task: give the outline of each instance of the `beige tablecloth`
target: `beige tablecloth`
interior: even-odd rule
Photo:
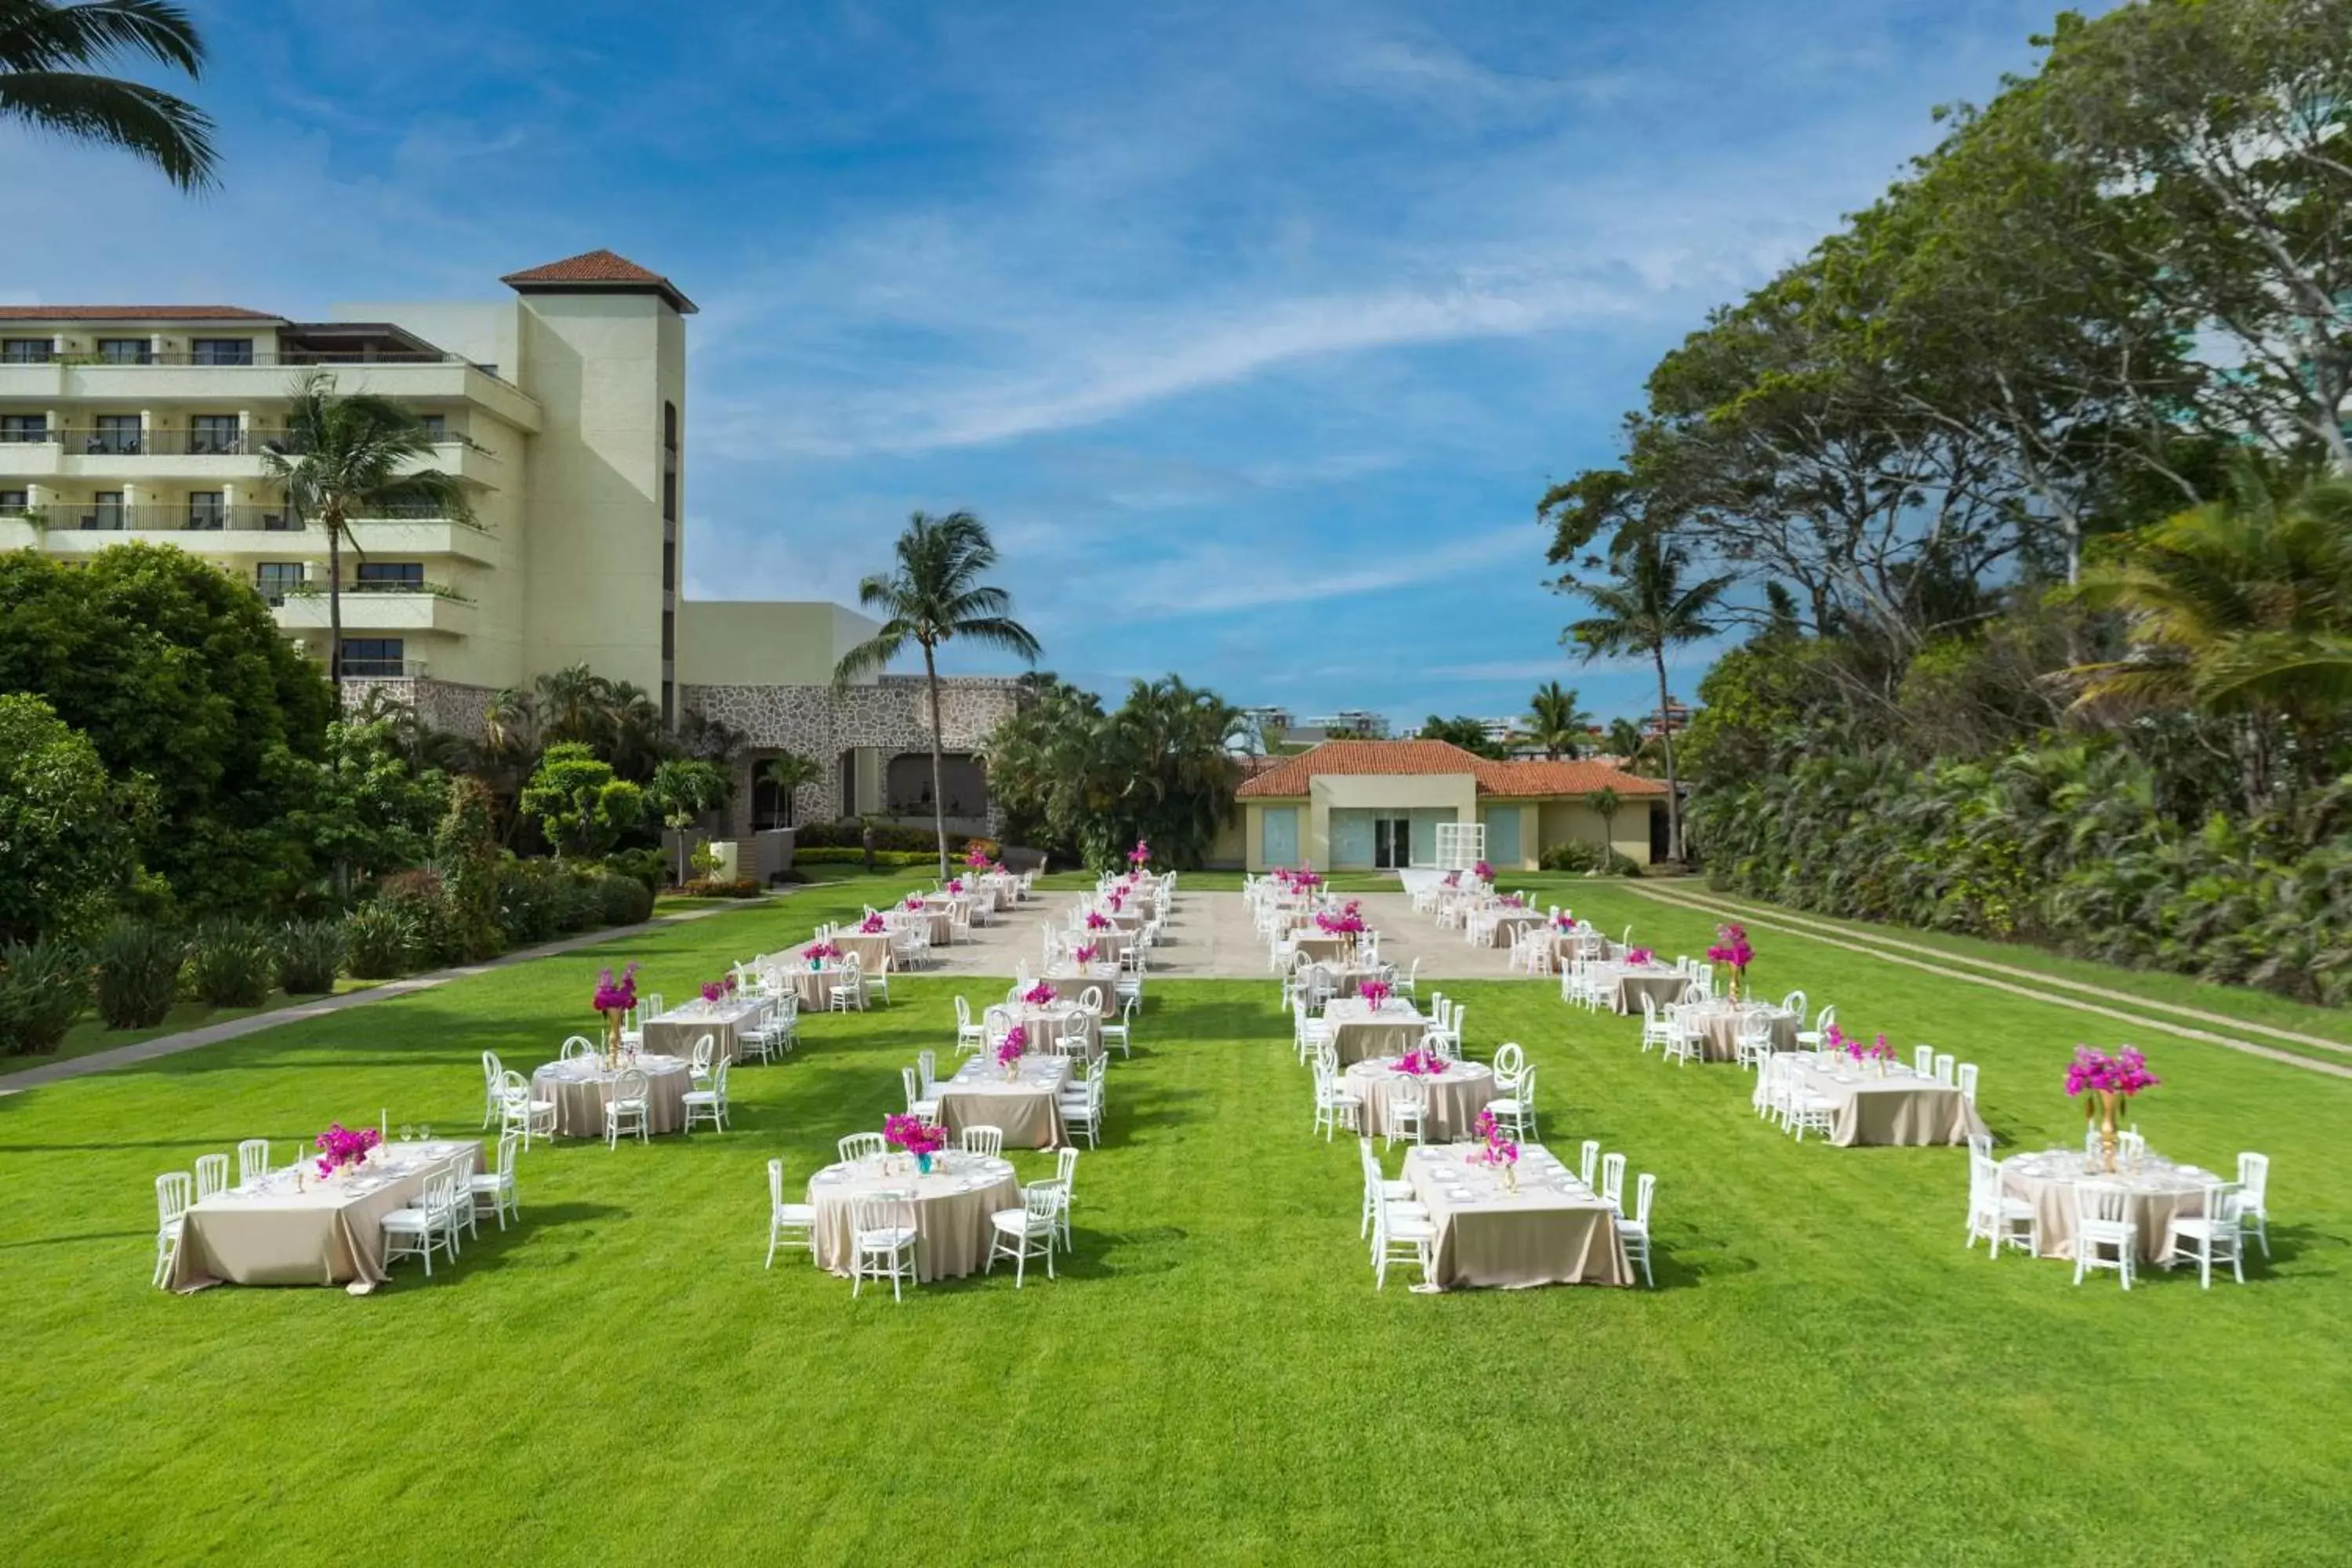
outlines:
[[[215,1284],[320,1286],[340,1283],[371,1289],[385,1278],[383,1219],[419,1200],[429,1177],[446,1169],[461,1150],[472,1149],[480,1171],[481,1144],[476,1139],[392,1143],[383,1149],[384,1164],[367,1166],[357,1182],[343,1174],[324,1182],[317,1176],[315,1157],[272,1173],[250,1190],[240,1188],[198,1202],[187,1211],[170,1286],[186,1292]],[[305,1173],[298,1191],[296,1170]]]
[[[1375,965],[1343,966],[1332,963],[1313,963],[1308,972],[1312,983],[1330,985],[1336,998],[1354,997],[1365,982],[1384,977],[1387,972],[1384,966]]]
[[[1716,1062],[1737,1061],[1737,1047],[1747,1018],[1760,1011],[1771,1018],[1773,1048],[1778,1053],[1795,1049],[1796,1023],[1793,1016],[1771,1007],[1745,1003],[1736,1009],[1727,1002],[1715,1002],[1685,1008],[1679,1016],[1697,1033],[1705,1059]]]
[[[1412,1149],[1404,1161],[1404,1176],[1429,1212],[1437,1234],[1434,1280],[1442,1286],[1517,1288],[1550,1284],[1631,1285],[1634,1277],[1608,1205],[1535,1143],[1522,1143],[1517,1193],[1504,1191],[1498,1173],[1464,1162],[1480,1144],[1462,1143]]]
[[[1882,1079],[1874,1067],[1859,1066],[1843,1058],[1831,1062],[1808,1052],[1790,1060],[1801,1090],[1835,1102],[1831,1142],[1837,1145],[1958,1145],[1989,1131],[1981,1118],[1957,1088],[1917,1075],[1906,1066],[1893,1065]]]
[[[714,1039],[713,1062],[739,1060],[742,1054],[738,1029],[749,1026],[762,1003],[747,997],[740,1001],[721,1003],[716,1009],[707,1010],[698,999],[644,1022],[643,1047],[646,1053],[690,1060],[695,1045],[707,1034]]]
[[[1641,1013],[1641,997],[1647,993],[1660,1008],[1678,999],[1690,983],[1689,978],[1666,965],[1651,965],[1637,969],[1616,971],[1610,993],[1612,1010],[1620,1015],[1633,1015]]]
[[[1044,1007],[1023,1004],[1008,1005],[1011,1020],[1026,1027],[1032,1050],[1043,1053],[1066,1033],[1081,1033],[1087,1040],[1086,1059],[1092,1059],[1103,1054],[1099,1031],[1102,1016],[1084,1007],[1074,994]]]
[[[1418,1047],[1428,1022],[1410,1002],[1391,997],[1376,1016],[1363,1000],[1351,997],[1334,1000],[1325,1008],[1324,1020],[1331,1028],[1335,1051],[1343,1068],[1371,1058],[1399,1057]]]
[[[991,1247],[992,1213],[1022,1206],[1021,1190],[1010,1162],[949,1152],[929,1176],[917,1173],[911,1158],[893,1153],[877,1166],[835,1164],[814,1173],[808,1185],[808,1199],[815,1212],[815,1253],[820,1267],[845,1277],[850,1271],[854,1216],[852,1202],[858,1194],[884,1191],[905,1193],[912,1196],[917,1233],[916,1268],[919,1280],[965,1277],[984,1268]]]
[[[558,1133],[564,1136],[602,1138],[604,1134],[604,1108],[616,1076],[595,1064],[595,1058],[575,1058],[571,1060],[541,1065],[532,1075],[532,1096],[555,1103]],[[642,1055],[636,1065],[647,1076],[648,1132],[657,1135],[680,1131],[685,1120],[684,1096],[692,1085],[688,1064],[676,1058]]]
[[[1542,924],[1548,917],[1537,911],[1521,909],[1504,910],[1492,917],[1494,922],[1488,937],[1488,945],[1499,948],[1508,948],[1514,945],[1517,932],[1522,927]]]
[[[1058,966],[1048,971],[1041,978],[1072,1004],[1081,1003],[1085,993],[1092,989],[1099,993],[1095,1012],[1097,1020],[1110,1017],[1118,1012],[1116,986],[1119,972],[1115,964],[1097,963],[1082,971],[1066,966]]]
[[[1317,962],[1338,961],[1344,950],[1352,945],[1352,938],[1312,932],[1303,932],[1293,939],[1291,950],[1294,955],[1304,954]]]
[[[1476,1116],[1496,1094],[1493,1070],[1483,1063],[1454,1062],[1441,1074],[1413,1078],[1397,1071],[1395,1057],[1360,1061],[1346,1068],[1347,1088],[1362,1100],[1362,1129],[1368,1134],[1384,1136],[1389,1132],[1388,1103],[1402,1089],[1419,1085],[1426,1102],[1424,1142],[1441,1143],[1469,1137]]]
[[[894,962],[891,940],[887,931],[880,933],[854,932],[835,935],[831,941],[845,952],[856,954],[867,973],[887,972]]]
[[[801,1012],[824,1012],[830,1009],[835,992],[852,983],[852,972],[845,963],[828,960],[824,968],[818,970],[808,969],[805,960],[801,960],[797,967],[786,968],[782,973],[796,994]]]
[[[1140,938],[1132,931],[1113,927],[1108,929],[1082,929],[1068,933],[1066,940],[1071,948],[1091,942],[1098,947],[1098,962],[1107,961],[1115,965]]]
[[[958,1139],[966,1127],[986,1125],[1001,1128],[1006,1147],[1055,1148],[1065,1141],[1056,1099],[1072,1079],[1069,1061],[1033,1054],[1021,1059],[1019,1079],[1009,1082],[992,1055],[967,1058],[954,1078],[935,1084],[933,1094],[938,1102],[937,1122]]]
[[[2060,1149],[2011,1157],[2000,1165],[2003,1193],[2032,1204],[2039,1217],[2042,1257],[2073,1258],[2074,1252],[2076,1184],[2087,1181],[2124,1185],[2131,1194],[2127,1212],[2138,1227],[2138,1256],[2144,1261],[2155,1263],[2163,1257],[2169,1223],[2176,1217],[2200,1217],[2204,1211],[2204,1186],[2225,1178],[2152,1155],[2144,1159],[2137,1172],[2121,1168],[2114,1174],[2086,1173],[2083,1151]]]

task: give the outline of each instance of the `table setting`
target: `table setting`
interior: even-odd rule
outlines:
[[[685,1121],[684,1096],[692,1086],[689,1061],[667,1055],[641,1052],[633,1058],[623,1056],[621,1069],[610,1067],[606,1057],[591,1053],[541,1065],[531,1077],[533,1097],[555,1104],[557,1132],[563,1137],[604,1137],[604,1108],[621,1071],[632,1068],[645,1073],[647,1085],[647,1131],[656,1136],[680,1131]]]
[[[1468,1135],[1479,1112],[1497,1095],[1493,1069],[1484,1063],[1452,1060],[1416,1049],[1402,1056],[1369,1058],[1350,1064],[1345,1070],[1348,1089],[1361,1100],[1360,1129],[1368,1135],[1387,1137],[1390,1131],[1389,1103],[1401,1091],[1418,1090],[1425,1101],[1423,1139],[1432,1142],[1447,1142]]]
[[[1071,1081],[1073,1063],[1065,1058],[1027,1049],[1014,1051],[1009,1058],[1002,1047],[998,1051],[967,1058],[952,1078],[936,1081],[929,1094],[937,1102],[936,1122],[956,1139],[970,1126],[990,1125],[1002,1129],[1006,1147],[1057,1148],[1065,1140],[1056,1098]]]
[[[1699,1039],[1703,1058],[1713,1063],[1738,1061],[1738,1046],[1748,1020],[1761,1016],[1770,1021],[1773,1051],[1792,1052],[1796,1044],[1797,1022],[1792,1015],[1770,1004],[1718,999],[1682,1005],[1675,1017]]]
[[[1660,1008],[1679,1001],[1691,982],[1688,975],[1674,966],[1658,962],[1649,949],[1631,948],[1622,958],[1602,963],[1592,968],[1616,1015],[1634,1015],[1642,1012],[1642,999],[1645,994]]]
[[[968,1276],[984,1269],[991,1244],[991,1215],[1022,1205],[1021,1189],[1010,1161],[949,1149],[930,1156],[930,1171],[922,1172],[913,1155],[893,1154],[829,1165],[811,1175],[806,1194],[815,1215],[814,1250],[819,1266],[837,1275],[848,1275],[852,1247],[853,1201],[859,1196],[887,1192],[911,1198],[917,1233],[916,1276],[923,1281]]]
[[[196,1202],[187,1210],[169,1285],[186,1293],[223,1283],[253,1286],[344,1286],[352,1294],[365,1294],[385,1279],[383,1218],[418,1201],[429,1179],[448,1169],[461,1152],[470,1151],[479,1172],[482,1151],[479,1140],[422,1137],[384,1142],[373,1129],[351,1135],[338,1125],[318,1140],[322,1152]]]
[[[643,1049],[654,1055],[689,1058],[697,1043],[707,1034],[714,1039],[713,1063],[739,1061],[743,1054],[737,1031],[751,1025],[765,1005],[762,999],[744,994],[727,983],[705,985],[702,994],[641,1023]]]
[[[2000,1165],[2003,1194],[2031,1203],[2039,1220],[2042,1257],[2073,1258],[2076,1222],[2074,1188],[2083,1182],[2121,1187],[2128,1195],[2128,1215],[2137,1226],[2138,1255],[2142,1262],[2161,1262],[2171,1220],[2203,1216],[2205,1188],[2231,1178],[2191,1164],[2176,1163],[2152,1152],[2119,1160],[2116,1171],[2089,1170],[2093,1161],[2080,1149],[2051,1149],[2011,1156]]]
[[[1827,1100],[1832,1106],[1830,1142],[1836,1146],[1875,1145],[1913,1146],[1965,1144],[1969,1137],[1988,1134],[1985,1121],[1958,1086],[1916,1071],[1911,1066],[1885,1057],[1864,1059],[1849,1053],[1803,1052],[1787,1056],[1783,1070],[1792,1074],[1796,1091]]]
[[[1413,1148],[1404,1156],[1403,1175],[1427,1210],[1436,1234],[1431,1288],[1525,1288],[1554,1284],[1632,1285],[1634,1276],[1608,1204],[1538,1142],[1499,1146],[1515,1150],[1516,1161],[1497,1158],[1494,1142],[1458,1142]]]
[[[1342,1067],[1370,1058],[1401,1057],[1418,1047],[1428,1021],[1410,1001],[1391,995],[1380,995],[1375,1004],[1360,995],[1332,1000],[1324,1009],[1323,1017],[1330,1030],[1333,1047]]]

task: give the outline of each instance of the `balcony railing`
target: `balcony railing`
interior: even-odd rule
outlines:
[[[344,584],[341,591],[344,596],[362,595],[371,596],[425,595],[461,604],[472,604],[472,599],[447,584],[426,581],[356,581]],[[324,583],[306,582],[286,585],[277,591],[287,598],[326,597],[327,586]]]
[[[427,674],[426,660],[415,658],[367,658],[346,652],[341,659],[340,673],[344,680],[423,679]]]
[[[0,430],[0,446],[58,445],[68,455],[164,456],[235,456],[260,454],[268,444],[285,440],[287,432],[281,427],[253,426],[240,430],[207,431],[173,429],[118,430],[79,426],[16,426]],[[493,456],[459,433],[446,432],[431,437],[435,447],[467,447],[485,457]]]
[[[27,507],[16,513],[47,529],[61,531],[231,531],[301,532],[302,529],[281,505],[214,505],[182,503],[104,504],[67,502]],[[487,535],[489,528],[477,520],[453,518],[429,505],[375,508],[348,521],[356,528],[374,522],[435,522],[464,527]]]

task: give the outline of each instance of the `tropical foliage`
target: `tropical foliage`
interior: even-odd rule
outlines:
[[[216,164],[210,118],[187,101],[147,84],[100,74],[121,60],[145,60],[197,79],[203,71],[205,47],[187,13],[164,0],[95,0],[82,4],[59,4],[55,0],[0,0],[0,117],[68,139],[123,151],[153,166],[185,191],[213,184]]]
[[[1129,847],[1140,838],[1152,845],[1155,860],[1183,868],[1200,866],[1232,814],[1241,773],[1233,750],[1249,728],[1244,712],[1215,694],[1171,676],[1133,683],[1119,709],[1106,712],[1097,696],[1055,680],[999,727],[986,745],[992,792],[1006,817],[1007,839],[1100,869],[1118,865]]]

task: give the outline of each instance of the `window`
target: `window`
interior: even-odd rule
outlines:
[[[197,531],[219,531],[226,527],[226,510],[225,491],[192,491],[188,499],[188,529]]]
[[[754,833],[794,826],[793,804],[791,793],[781,790],[772,781],[763,776],[764,771],[755,763],[751,799],[751,826]]]
[[[89,454],[135,455],[141,452],[142,445],[142,422],[140,415],[102,415],[95,417],[93,433],[86,442],[86,449]]]
[[[670,610],[665,610],[662,615],[661,636],[661,657],[665,663],[675,659],[675,613]]]
[[[28,489],[0,489],[0,516],[29,511],[30,503]]]
[[[54,357],[54,342],[49,338],[9,338],[0,341],[0,363],[20,364],[49,363]]]
[[[424,580],[422,563],[378,562],[363,562],[359,564],[357,582],[362,585],[371,585],[387,589],[421,587]]]
[[[299,563],[279,562],[262,562],[256,564],[256,589],[273,606],[282,605],[288,593],[299,587],[304,581],[304,566]]]
[[[676,586],[675,574],[676,544],[674,541],[666,541],[663,547],[663,563],[661,585],[665,592],[673,592]]]
[[[191,340],[191,360],[194,364],[222,366],[250,365],[255,363],[253,340],[249,339],[197,338]]]
[[[404,638],[347,638],[341,642],[340,673],[346,678],[394,679],[407,674],[404,654]]]
[[[446,416],[441,414],[429,414],[419,416],[419,421],[432,440],[437,443],[446,439]]]
[[[46,443],[49,438],[46,414],[0,414],[0,443]]]
[[[664,402],[664,421],[665,448],[674,454],[679,447],[679,418],[675,403]]]
[[[144,364],[152,363],[152,343],[147,338],[100,338],[96,344],[99,358],[107,363],[126,364]]]
[[[121,491],[100,491],[93,494],[93,511],[84,514],[81,526],[87,530],[119,531],[125,526],[123,495]]]
[[[677,476],[675,472],[665,472],[662,478],[662,515],[666,521],[673,522],[677,521]]]
[[[236,455],[242,450],[242,436],[238,416],[232,415],[194,415],[190,420],[190,453],[197,455]]]

